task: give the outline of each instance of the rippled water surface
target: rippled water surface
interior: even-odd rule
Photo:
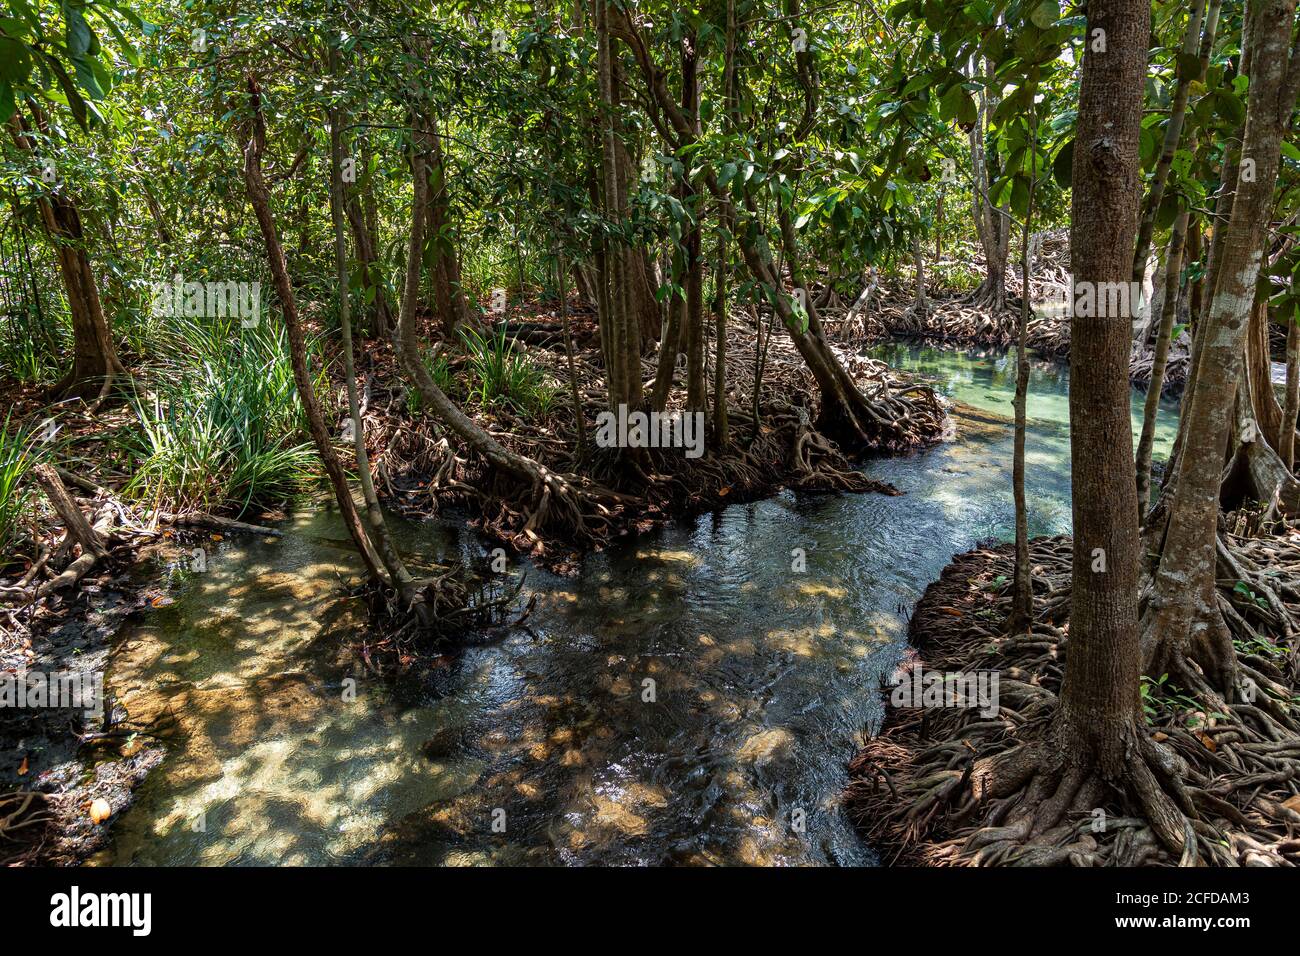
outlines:
[[[360,609],[340,596],[340,583],[356,580],[356,562],[343,528],[330,512],[302,513],[286,523],[284,538],[212,540],[205,573],[172,572],[171,602],[124,634],[109,682],[137,720],[170,710],[179,723],[166,760],[144,783],[133,806],[115,826],[116,846],[104,861],[128,864],[509,863],[865,864],[875,862],[837,806],[846,760],[865,726],[878,718],[879,679],[896,665],[905,637],[905,610],[954,554],[983,539],[1008,537],[1012,526],[1010,413],[1015,361],[1000,357],[889,346],[877,354],[935,384],[956,404],[954,440],[911,456],[870,462],[867,470],[906,492],[903,497],[782,495],[683,521],[586,559],[576,579],[557,578],[529,566],[525,590],[539,597],[528,626],[444,660],[420,695],[398,694],[341,652],[357,625]],[[1027,461],[1032,534],[1069,530],[1069,479],[1066,384],[1062,369],[1044,362],[1033,369]],[[431,523],[400,528],[405,553],[427,559],[481,553],[485,547],[470,534]],[[1163,408],[1158,457],[1172,438],[1173,405]],[[806,554],[806,572],[792,571],[794,548]]]

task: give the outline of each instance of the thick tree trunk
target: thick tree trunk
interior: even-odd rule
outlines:
[[[86,249],[84,231],[77,206],[67,191],[60,187],[39,198],[38,203],[43,225],[58,258],[73,327],[73,366],[50,390],[51,399],[79,398],[87,402],[96,401],[109,393],[115,377],[127,374],[117,355],[109,322],[104,312],[97,283]],[[24,126],[19,113],[15,112],[9,117],[9,129],[16,146],[34,160],[35,154],[33,139]],[[36,127],[43,129],[46,125],[44,113],[33,103],[31,107]]]
[[[1218,610],[1215,590],[1216,538],[1219,509],[1221,468],[1234,422],[1234,407],[1257,281],[1264,256],[1284,126],[1289,121],[1300,83],[1300,55],[1293,64],[1288,47],[1295,15],[1296,0],[1271,0],[1251,5],[1245,32],[1249,35],[1249,96],[1236,193],[1226,228],[1220,227],[1224,237],[1215,267],[1217,273],[1204,331],[1198,338],[1197,385],[1190,402],[1174,501],[1144,631],[1143,654],[1148,672],[1176,674],[1185,687],[1230,698],[1235,694],[1236,662],[1230,636]],[[1186,661],[1198,664],[1199,675]]]
[[[1130,751],[1140,727],[1137,596],[1139,547],[1136,490],[1130,475],[1132,442],[1128,373],[1131,327],[1124,317],[1074,317],[1071,330],[1070,404],[1074,543],[1069,652],[1059,715],[1063,738],[1074,750],[1067,759],[1082,763],[1092,759],[1106,777],[1116,781],[1128,772]],[[1076,140],[1073,154],[1070,252],[1076,289],[1083,283],[1128,282],[1136,221],[1136,200],[1139,181],[1138,144],[1151,7],[1143,0],[1090,0],[1085,38],[1104,30],[1105,53],[1085,45]]]

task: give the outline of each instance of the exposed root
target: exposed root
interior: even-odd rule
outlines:
[[[1144,697],[1147,725],[1117,728],[1122,758],[1116,766],[1083,754],[1083,763],[1072,763],[1080,751],[1059,738],[1064,722],[1055,720],[1068,643],[1070,543],[1065,537],[1035,541],[1032,554],[1036,617],[1029,633],[1007,635],[1001,624],[1010,608],[1011,548],[979,549],[956,557],[917,605],[911,633],[929,668],[945,671],[997,670],[1000,677],[1000,709],[994,718],[961,707],[891,709],[880,734],[869,740],[849,766],[854,778],[846,797],[855,818],[876,845],[906,862],[942,865],[1300,865],[1300,735],[1295,730],[1295,668],[1282,666],[1289,649],[1262,636],[1246,620],[1263,621],[1268,609],[1237,611],[1240,622],[1264,647],[1236,643],[1239,666],[1258,678],[1255,702],[1227,703],[1197,694],[1209,685],[1176,685],[1173,678],[1149,682]],[[1249,547],[1227,541],[1225,550],[1252,582],[1258,572]],[[1288,576],[1282,592],[1295,601],[1271,612],[1293,619],[1300,610],[1299,577]],[[1232,608],[1240,607],[1241,590],[1221,579],[1218,596]],[[1300,566],[1300,546],[1290,545],[1291,560]]]

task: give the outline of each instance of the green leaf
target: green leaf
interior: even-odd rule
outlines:
[[[1029,19],[1033,24],[1041,29],[1045,30],[1054,25],[1061,15],[1057,0],[1041,0],[1030,13]]]
[[[70,54],[74,57],[91,52],[94,42],[94,36],[81,10],[64,4],[64,13],[67,24],[66,39],[66,44]]]
[[[1072,171],[1074,140],[1072,139],[1064,144],[1058,152],[1053,162],[1053,175],[1056,182],[1062,189],[1069,189],[1072,183]]]

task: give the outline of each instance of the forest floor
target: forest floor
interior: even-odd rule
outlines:
[[[1032,737],[1054,709],[1068,652],[1071,542],[1067,536],[1032,541],[1035,620],[1028,633],[1009,634],[1003,626],[1010,609],[1014,552],[1012,544],[981,547],[955,557],[917,603],[908,628],[912,649],[891,680],[916,688],[920,674],[999,674],[997,710],[899,696],[901,706],[888,706],[894,692],[887,687],[885,723],[851,761],[846,803],[864,835],[888,862],[915,865],[1175,865],[1181,861],[1160,845],[1145,814],[1111,788],[1082,788],[1057,825],[1033,840],[1019,840],[1007,818],[1016,808],[1016,795],[975,800],[971,781],[990,760]],[[1300,799],[1297,777],[1300,735],[1270,717],[1278,711],[1265,700],[1237,700],[1218,713],[1177,686],[1144,678],[1143,699],[1148,736],[1183,760],[1200,861],[1214,865],[1300,865]],[[1284,713],[1300,702],[1300,671],[1292,638],[1300,618],[1300,532],[1294,523],[1260,531],[1246,514],[1225,518],[1217,593],[1243,668]]]

